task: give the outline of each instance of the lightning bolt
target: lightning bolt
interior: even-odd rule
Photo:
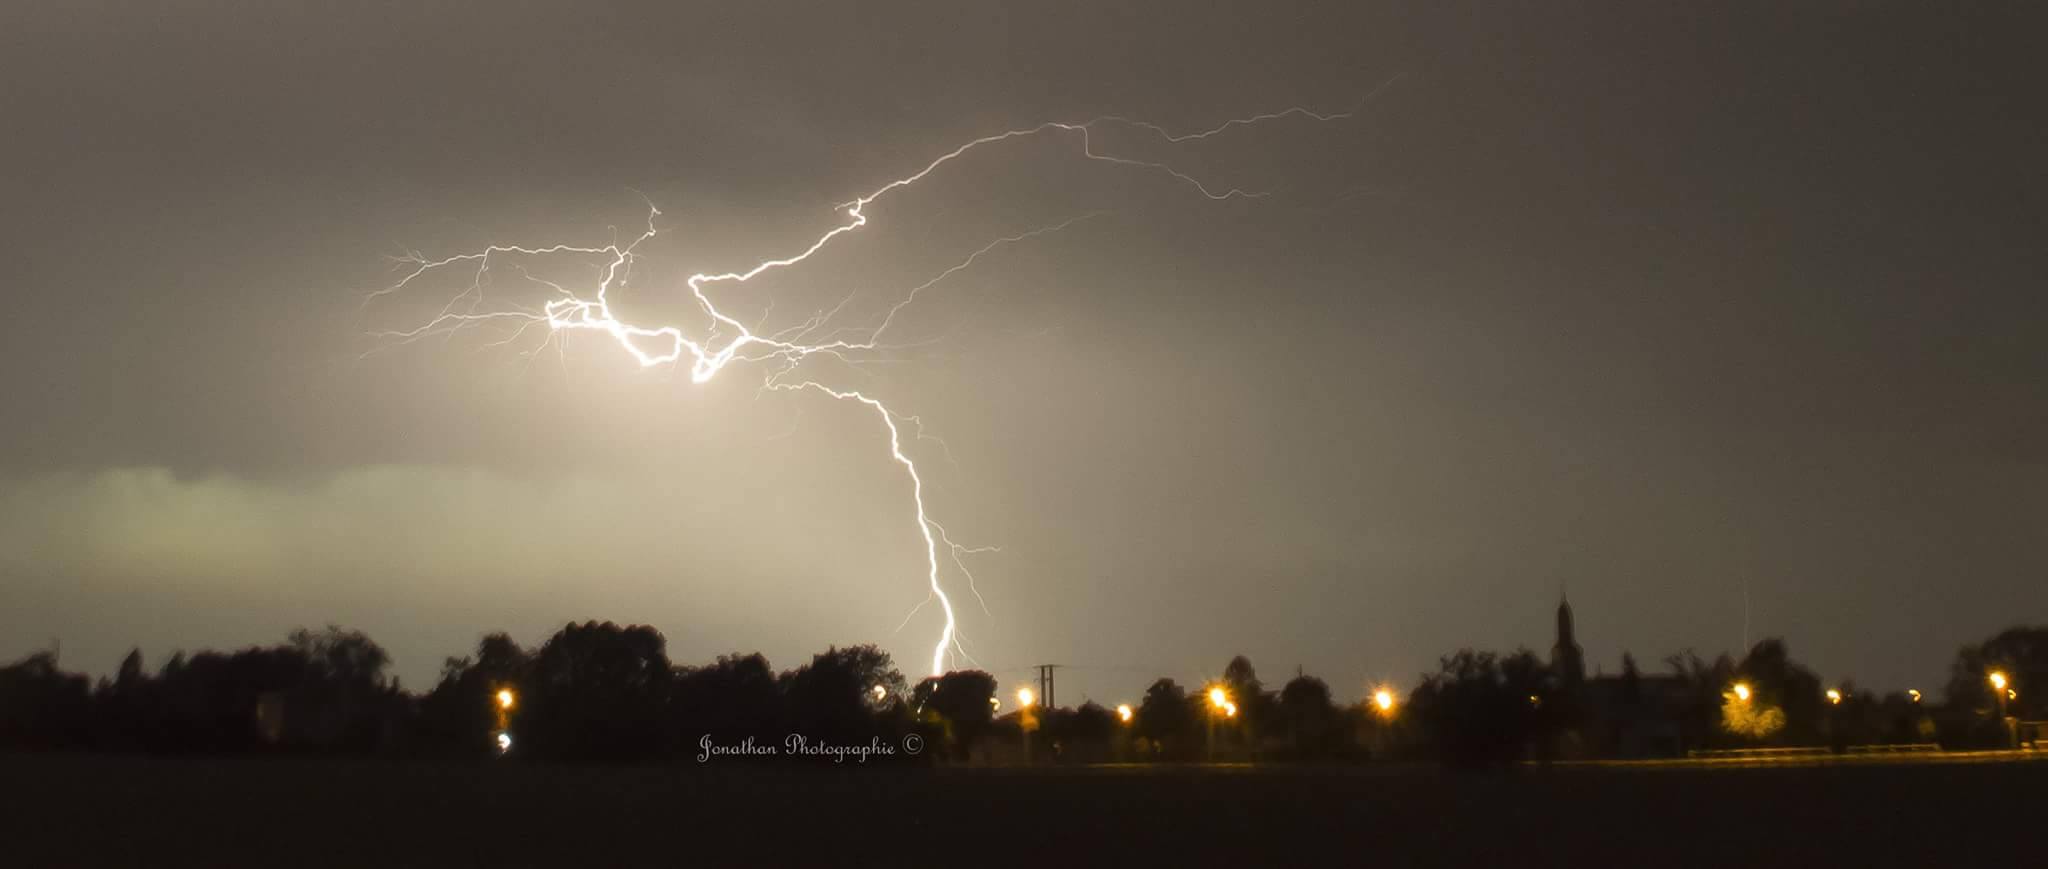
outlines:
[[[721,310],[706,289],[717,284],[742,284],[770,271],[799,265],[839,238],[868,224],[867,207],[896,190],[914,185],[969,152],[1011,140],[1057,134],[1073,136],[1083,158],[1157,173],[1213,201],[1262,197],[1268,194],[1234,187],[1218,189],[1163,162],[1113,154],[1097,147],[1096,128],[1113,125],[1150,133],[1168,145],[1209,138],[1230,130],[1295,116],[1324,124],[1348,118],[1393,81],[1389,80],[1345,112],[1319,113],[1300,106],[1229,120],[1205,130],[1176,134],[1163,126],[1120,116],[1102,116],[1083,122],[1049,122],[975,138],[943,153],[913,173],[892,180],[835,208],[844,218],[792,254],[759,262],[739,271],[692,274],[683,284],[709,323],[702,336],[694,338],[677,325],[640,325],[620,319],[611,308],[611,292],[629,277],[639,246],[656,236],[660,209],[649,202],[645,228],[629,242],[592,246],[557,244],[538,246],[497,245],[431,260],[415,250],[393,260],[402,277],[363,298],[363,309],[379,298],[403,292],[432,273],[471,268],[471,283],[442,306],[438,314],[409,329],[371,333],[398,345],[491,323],[513,325],[511,334],[493,345],[517,343],[530,329],[545,328],[548,336],[531,353],[535,355],[575,330],[603,333],[643,367],[688,363],[692,383],[703,384],[737,361],[766,363],[761,392],[813,392],[873,409],[888,436],[889,454],[910,479],[915,522],[924,545],[928,601],[938,601],[945,624],[930,657],[933,676],[945,672],[949,650],[966,654],[957,634],[954,606],[941,581],[941,551],[974,586],[963,557],[994,549],[957,545],[927,512],[924,478],[904,445],[903,424],[916,425],[915,436],[924,437],[916,417],[902,415],[863,391],[829,386],[798,374],[802,362],[818,354],[854,363],[876,352],[902,348],[881,343],[897,314],[923,293],[997,249],[1058,232],[1098,215],[1090,213],[993,241],[903,295],[872,328],[830,327],[845,302],[781,331],[763,334]],[[485,285],[496,258],[595,257],[600,262],[596,284],[585,293],[520,272],[552,293],[539,308],[517,306],[487,307]]]

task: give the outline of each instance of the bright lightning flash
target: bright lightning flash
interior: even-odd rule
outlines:
[[[492,245],[482,250],[431,260],[415,252],[396,261],[407,273],[394,284],[368,295],[363,304],[403,290],[427,274],[461,266],[474,267],[474,280],[428,321],[412,329],[375,333],[400,344],[489,322],[512,323],[518,328],[503,343],[518,340],[529,328],[545,325],[550,336],[578,329],[607,334],[643,367],[689,362],[692,383],[706,383],[736,360],[766,363],[762,391],[812,391],[872,408],[887,432],[890,455],[909,475],[916,523],[924,544],[930,600],[938,600],[945,625],[931,655],[932,675],[945,672],[948,651],[959,648],[953,604],[940,582],[940,549],[943,542],[953,563],[973,582],[960,556],[988,550],[954,544],[926,512],[923,481],[916,463],[905,451],[900,423],[917,421],[892,410],[878,399],[857,390],[832,387],[796,374],[801,363],[815,354],[852,362],[892,348],[880,342],[897,314],[921,293],[995,249],[1063,229],[1093,214],[990,242],[937,276],[905,294],[872,329],[838,328],[825,331],[836,311],[821,313],[782,331],[761,335],[719,308],[705,290],[713,284],[745,282],[766,272],[800,264],[837,238],[867,224],[866,206],[895,190],[914,184],[971,150],[1012,139],[1059,133],[1075,135],[1083,158],[1160,172],[1212,201],[1265,196],[1234,187],[1220,191],[1164,163],[1114,155],[1098,150],[1093,134],[1098,125],[1120,125],[1154,134],[1169,144],[1207,138],[1231,129],[1295,115],[1325,123],[1350,117],[1359,107],[1324,115],[1298,107],[1231,120],[1199,132],[1176,134],[1155,124],[1110,115],[1079,123],[1051,122],[977,138],[944,153],[914,173],[895,179],[837,208],[845,218],[793,254],[732,272],[692,274],[684,285],[709,321],[701,338],[693,338],[677,325],[646,326],[619,319],[610,307],[610,292],[632,268],[637,247],[656,235],[660,209],[650,206],[646,229],[629,243],[594,247],[559,244],[543,246]],[[544,280],[558,295],[539,309],[483,309],[483,282],[496,257],[595,256],[603,263],[597,283],[586,295]]]

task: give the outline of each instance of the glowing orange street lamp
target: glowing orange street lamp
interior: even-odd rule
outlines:
[[[492,737],[498,753],[502,755],[511,751],[512,739],[509,730],[509,716],[516,702],[516,696],[510,688],[502,688],[494,693],[496,729]]]
[[[1115,708],[1120,722],[1128,724],[1133,720],[1134,712],[1132,708],[1129,704],[1120,704]]]
[[[1830,688],[1826,692],[1826,696],[1831,705],[1838,705],[1842,702],[1843,696],[1841,692],[1837,689]]]
[[[1029,687],[1019,688],[1015,695],[1019,705],[1018,724],[1023,737],[1024,759],[1027,764],[1031,763],[1033,757],[1032,746],[1032,733],[1038,726],[1033,714],[1033,709],[1036,698],[1035,694]]]
[[[1211,714],[1206,717],[1206,751],[1208,760],[1214,761],[1214,742],[1215,724],[1218,713],[1234,714],[1234,706],[1225,690],[1220,686],[1211,686],[1207,692],[1207,699],[1211,708]]]
[[[2003,671],[1992,671],[1987,677],[1994,690],[1997,703],[1998,715],[2002,731],[2010,729],[2006,723],[2007,713],[2007,700],[2016,698],[2016,692],[2009,688],[2009,679]],[[2014,737],[2008,736],[2007,747],[2011,747]]]
[[[1751,688],[1746,682],[1739,682],[1734,684],[1732,691],[1740,701],[1747,703],[1751,698]]]
[[[1371,699],[1381,717],[1391,717],[1396,703],[1396,699],[1392,691],[1383,687],[1376,690]]]

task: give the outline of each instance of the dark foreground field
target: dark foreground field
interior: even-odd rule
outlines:
[[[1508,776],[1461,776],[1424,769],[1221,769],[958,771],[794,767],[785,762],[736,760],[709,768],[566,768],[292,760],[167,760],[90,757],[0,757],[0,866],[609,866],[897,864],[1183,865],[1772,866],[2048,866],[2048,763],[1725,770],[1531,770]]]

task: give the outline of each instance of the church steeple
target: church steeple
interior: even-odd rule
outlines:
[[[1583,652],[1575,639],[1573,612],[1562,591],[1556,615],[1556,641],[1551,653],[1551,668],[1563,684],[1578,684],[1584,680]]]

